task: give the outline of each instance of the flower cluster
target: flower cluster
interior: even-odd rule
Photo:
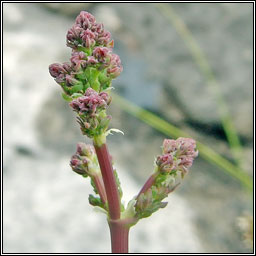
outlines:
[[[192,167],[193,161],[198,154],[198,152],[196,149],[196,143],[193,139],[180,137],[177,140],[165,139],[163,143],[162,152],[163,154],[157,157],[156,161],[156,165],[158,166],[160,171],[163,172],[180,171],[182,176],[182,177],[188,172],[188,168]]]
[[[78,143],[76,152],[71,158],[70,165],[73,171],[85,177],[89,176],[93,176],[96,172],[97,173],[99,168],[96,155],[94,149],[91,145],[89,145],[82,143]]]
[[[89,203],[93,206],[97,206],[102,208],[106,210],[106,196],[103,184],[102,176],[101,173],[100,168],[96,154],[93,146],[83,143],[78,143],[76,152],[71,158],[70,165],[73,171],[80,175],[81,175],[86,178],[90,177],[91,181],[92,182],[90,182],[96,195],[94,195],[90,194],[88,200],[89,198]]]
[[[104,109],[110,104],[111,100],[110,96],[105,92],[98,93],[94,90],[90,88],[89,87],[84,95],[73,100],[70,104],[71,107],[81,115],[85,113],[86,113],[91,116],[95,116],[97,111]]]
[[[55,80],[64,90],[64,98],[71,101],[70,96],[76,93],[84,94],[87,88],[91,87],[98,92],[100,92],[110,87],[113,79],[119,76],[123,69],[119,56],[113,53],[112,50],[114,43],[109,32],[105,30],[103,24],[97,24],[94,16],[83,10],[78,16],[75,23],[67,34],[67,46],[72,47],[72,54],[69,62],[65,62],[64,64],[55,63],[49,66],[49,71],[51,75]]]
[[[96,23],[96,20],[94,16],[87,12],[83,11],[81,11],[79,16],[77,17],[74,25],[68,30],[67,35],[67,46],[72,47],[70,48],[77,49],[78,47],[82,47],[91,48],[95,46],[102,46],[113,47],[113,40],[111,40],[111,35],[109,31],[105,30],[103,24]]]
[[[155,163],[156,165],[155,172],[149,179],[145,184],[142,190],[137,197],[135,201],[134,207],[135,211],[135,215],[138,219],[148,217],[154,212],[161,208],[165,207],[167,203],[161,201],[165,198],[181,183],[176,183],[176,177],[178,172],[182,173],[181,174],[181,179],[188,172],[188,168],[192,166],[193,161],[198,154],[198,152],[196,149],[196,144],[194,140],[189,138],[183,138],[181,137],[176,140],[166,139],[164,140],[162,150],[162,155],[157,157]]]
[[[64,99],[70,102],[70,106],[76,111],[78,115],[77,119],[81,127],[82,133],[91,138],[96,136],[100,137],[107,129],[111,117],[107,115],[105,111],[111,100],[106,89],[111,88],[112,79],[120,75],[123,69],[119,56],[112,52],[114,43],[109,32],[105,30],[103,24],[96,23],[95,17],[88,12],[82,11],[77,17],[75,23],[67,33],[67,46],[72,47],[72,52],[70,62],[66,62],[62,64],[56,63],[49,66],[49,71],[51,75],[62,88],[65,93],[62,94]]]
[[[98,93],[94,90],[92,88],[88,88],[83,96],[73,99],[70,105],[78,114],[78,121],[80,124],[82,132],[89,137],[93,137],[101,134],[105,132],[108,126],[109,120],[110,122],[111,117],[107,115],[105,111],[107,107],[111,101],[111,97],[105,92]]]

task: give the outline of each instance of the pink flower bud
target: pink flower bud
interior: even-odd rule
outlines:
[[[100,24],[96,23],[95,17],[89,13],[84,11],[83,11],[77,16],[76,21],[76,23],[69,29],[66,37],[67,41],[67,46],[72,47],[70,48],[77,49],[79,45],[80,46],[88,48],[92,48],[96,45],[101,46],[113,47],[113,39],[111,42],[111,35],[109,31],[105,30],[103,24]]]
[[[171,172],[175,167],[172,155],[168,154],[163,155],[159,156],[158,156],[156,160],[156,165],[158,165],[161,172]]]
[[[87,59],[87,64],[89,65],[93,65],[98,63],[97,58],[96,60],[94,56],[89,56]]]
[[[86,58],[86,56],[84,52],[78,52],[74,51],[73,50],[72,55],[70,60],[73,65],[74,65],[74,69],[76,72],[82,68],[86,68],[85,67],[87,63]]]
[[[61,64],[55,63],[53,65],[52,63],[49,67],[49,71],[52,77],[56,78],[60,76],[58,75],[65,73],[65,70]]]
[[[177,145],[176,140],[166,139],[165,139],[163,143],[163,154],[169,154],[176,151],[177,149]]]
[[[166,139],[165,139],[163,143],[163,155],[157,158],[157,165],[161,164],[165,160],[165,156],[169,155],[170,156],[174,159],[173,168],[182,172],[182,176],[184,176],[184,174],[188,172],[188,167],[189,169],[192,165],[194,160],[198,155],[198,151],[196,149],[196,143],[194,139],[181,137],[176,140]]]
[[[120,75],[120,74],[123,70],[123,66],[122,68],[120,57],[116,54],[113,54],[111,55],[110,66],[107,71],[111,78],[115,78]]]
[[[105,30],[106,31],[104,31],[100,34],[98,36],[97,40],[98,44],[102,45],[106,45],[110,42],[111,38],[111,36],[110,32]]]
[[[95,35],[91,30],[87,29],[88,30],[83,31],[81,35],[81,37],[84,42],[86,47],[89,48],[93,47],[95,44]]]
[[[81,11],[79,15],[77,16],[76,20],[76,24],[80,26],[82,28],[86,30],[87,29],[91,27],[95,22],[96,21],[94,16],[91,14],[85,11]]]
[[[96,59],[101,63],[107,64],[110,63],[111,57],[111,49],[110,49],[106,47],[96,47],[93,51],[93,55],[95,58]]]
[[[92,117],[97,114],[97,112],[103,109],[106,109],[107,106],[110,101],[110,97],[107,94],[103,93],[98,94],[96,91],[89,87],[86,91],[85,95],[73,100],[70,104],[70,105],[73,109],[81,114],[86,114]]]
[[[99,23],[94,23],[91,27],[91,31],[92,31],[97,35],[102,34],[104,31],[104,25],[102,23],[98,24]]]
[[[68,30],[66,38],[67,42],[67,46],[72,47],[70,48],[75,48],[80,44],[81,38],[81,34],[83,31],[83,29],[77,25],[74,25]]]
[[[73,86],[77,84],[78,83],[80,82],[72,76],[70,75],[66,75],[65,80],[66,78],[67,86]]]
[[[49,66],[49,71],[52,77],[54,77],[56,82],[60,84],[66,82],[66,77],[69,73],[71,71],[71,67],[70,64],[66,63],[62,64],[54,63]]]
[[[88,164],[87,164],[88,162],[83,159],[78,155],[73,155],[70,162],[70,165],[73,171],[81,175],[86,175],[87,177],[88,173]]]
[[[85,156],[90,157],[95,154],[95,152],[93,146],[83,143],[82,144],[81,142],[77,144],[77,151],[76,153],[81,156]]]

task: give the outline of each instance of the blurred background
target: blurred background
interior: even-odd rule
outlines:
[[[3,249],[5,253],[69,253],[110,252],[110,238],[105,215],[95,212],[88,203],[88,195],[93,192],[88,181],[73,173],[69,165],[70,156],[75,152],[77,141],[89,141],[82,137],[74,114],[66,102],[62,100],[60,88],[48,74],[48,67],[51,63],[68,61],[71,51],[65,44],[66,33],[81,10],[90,11],[96,18],[97,22],[103,22],[115,41],[114,51],[119,54],[125,71],[113,82],[115,94],[122,97],[114,97],[110,112],[113,118],[111,126],[122,130],[126,136],[116,134],[108,138],[108,143],[123,186],[124,199],[127,203],[138,191],[153,170],[154,159],[160,152],[160,147],[164,138],[175,138],[184,134],[197,140],[200,153],[184,182],[168,199],[168,207],[153,214],[149,219],[142,219],[130,232],[130,252],[139,253],[245,253],[252,252],[252,217],[253,209],[251,180],[253,167],[253,3],[175,3],[169,4],[119,3],[3,3],[4,81],[3,87],[4,153]]]

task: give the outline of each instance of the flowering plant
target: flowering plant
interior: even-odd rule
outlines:
[[[117,173],[113,168],[112,161],[107,148],[106,139],[111,130],[120,131],[116,129],[107,129],[112,116],[106,114],[111,101],[110,93],[112,80],[119,76],[123,69],[119,56],[113,53],[114,42],[111,38],[111,34],[105,30],[103,24],[97,23],[94,16],[87,12],[83,11],[77,17],[75,23],[67,32],[67,44],[72,50],[70,61],[62,64],[55,63],[49,66],[49,73],[61,87],[63,91],[62,95],[77,115],[77,120],[80,126],[82,134],[87,136],[93,140],[93,146],[82,143],[77,143],[77,152],[71,157],[70,165],[73,171],[86,178],[90,177],[92,186],[96,195],[89,195],[89,203],[95,207],[99,207],[106,213],[110,230],[113,253],[128,253],[128,239],[129,229],[142,218],[146,218],[159,209],[165,207],[168,203],[163,201],[180,183],[192,165],[194,159],[198,154],[195,141],[191,138],[165,139],[162,146],[162,154],[155,159],[153,172],[137,195],[129,201],[126,208],[121,201],[122,195],[121,185]]]

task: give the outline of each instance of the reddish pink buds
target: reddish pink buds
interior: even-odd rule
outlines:
[[[116,54],[112,54],[111,57],[110,65],[108,69],[107,70],[107,71],[111,78],[115,78],[120,75],[120,74],[123,70],[123,66],[122,68],[120,57]]]
[[[108,64],[110,62],[111,58],[111,53],[112,55],[111,49],[110,49],[106,47],[96,47],[93,51],[93,55],[100,63],[104,63]]]
[[[76,20],[76,24],[80,26],[82,28],[86,30],[87,29],[91,27],[95,22],[96,21],[94,16],[91,14],[85,11],[81,11],[79,15],[77,16]]]
[[[158,156],[156,160],[156,163],[158,167],[159,165],[159,170],[162,172],[171,172],[174,168],[175,166],[174,165],[173,158],[171,154],[167,154],[159,156]]]
[[[76,71],[77,71],[81,69],[81,68],[85,68],[87,63],[86,58],[86,56],[84,52],[78,52],[74,51],[73,50],[72,55],[70,60],[73,66],[75,72]]]
[[[67,39],[67,46],[71,47],[71,48],[75,49],[79,46],[90,48],[94,47],[95,45],[104,46],[109,46],[111,41],[111,36],[110,32],[105,30],[103,24],[100,24],[96,23],[95,17],[91,14],[87,12],[83,11],[77,16],[75,24],[68,30],[68,31],[66,39]]]
[[[88,88],[85,94],[85,95],[73,100],[70,104],[71,107],[76,111],[81,114],[86,113],[89,115],[94,116],[99,110],[106,109],[107,106],[110,102],[110,96],[106,93],[103,92],[99,94],[91,88]]]
[[[160,171],[165,170],[169,172],[172,170],[176,170],[181,171],[182,175],[182,176],[186,173],[187,173],[189,167],[191,167],[193,163],[193,161],[198,154],[198,152],[196,149],[196,143],[194,139],[181,137],[176,140],[166,139],[165,139],[163,143],[163,155],[157,157],[156,164],[160,167]]]
[[[60,84],[66,81],[66,77],[69,73],[71,70],[71,66],[67,63],[62,64],[54,63],[49,66],[49,71],[52,77],[55,78],[55,81]]]
[[[82,144],[81,142],[77,144],[77,150],[75,154],[71,157],[70,165],[73,171],[81,175],[86,176],[84,177],[92,175],[94,170],[93,171],[91,167],[90,169],[90,162],[96,161],[95,160],[95,156],[96,158],[95,152],[93,146],[83,143]]]

